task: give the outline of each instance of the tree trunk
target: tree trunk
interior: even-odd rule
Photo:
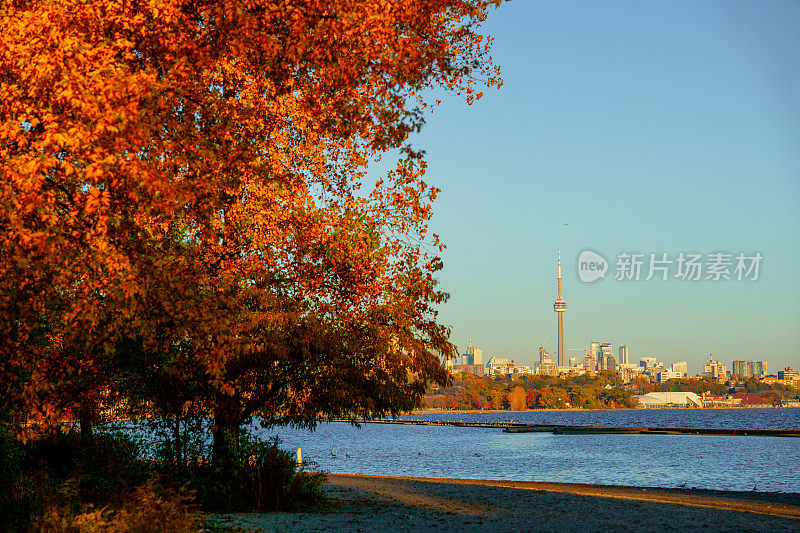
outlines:
[[[214,412],[214,419],[212,459],[217,468],[226,476],[232,474],[236,465],[239,448],[239,433],[242,420],[240,406],[236,396],[231,397],[223,394],[218,394]]]
[[[93,441],[92,427],[93,411],[88,404],[82,403],[79,409],[80,437],[81,445],[82,449],[87,450],[92,447]]]

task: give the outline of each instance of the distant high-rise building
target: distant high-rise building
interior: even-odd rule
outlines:
[[[547,350],[542,346],[540,346],[539,351],[540,359],[539,363],[551,362],[551,359]]]
[[[601,343],[599,342],[591,342],[589,346],[588,354],[592,356],[597,360],[599,361],[600,357],[600,347]]]
[[[599,348],[599,354],[598,359],[600,370],[605,370],[616,371],[616,360],[612,354],[612,348],[611,343],[600,343]]]
[[[619,363],[627,365],[628,363],[628,349],[627,345],[622,345],[618,347],[619,359]]]
[[[563,315],[566,309],[566,304],[562,297],[562,280],[561,271],[560,250],[559,248],[558,255],[558,277],[557,275],[558,291],[557,298],[554,304],[554,310],[558,316],[558,343],[557,362],[559,367],[565,366],[565,356],[564,333]]]
[[[686,361],[679,362],[675,362],[671,364],[671,373],[681,373],[682,377],[686,376],[688,373],[688,366]]]
[[[584,359],[583,368],[588,372],[593,372],[597,370],[597,357],[591,354],[587,354]]]
[[[654,357],[642,357],[638,365],[646,370],[648,370],[657,366],[657,359]]]
[[[544,375],[559,376],[559,370],[556,362],[548,358],[547,360],[540,364],[539,373]]]
[[[478,348],[472,345],[471,338],[469,341],[469,345],[466,350],[466,353],[462,355],[462,365],[482,365],[482,351]]]
[[[737,374],[743,378],[748,378],[766,375],[767,371],[767,361],[756,361],[748,360],[744,361],[740,360],[734,360],[732,366],[732,374]]]
[[[704,375],[711,377],[715,379],[724,379],[726,376],[726,366],[715,360],[709,355],[707,363],[704,367]]]

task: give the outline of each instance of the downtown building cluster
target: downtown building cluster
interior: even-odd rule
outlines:
[[[567,306],[562,294],[561,262],[559,250],[557,268],[557,296],[553,307],[557,315],[558,337],[557,351],[552,357],[543,344],[539,346],[538,360],[531,365],[519,365],[506,358],[493,356],[484,364],[482,350],[473,345],[471,339],[465,353],[454,359],[446,359],[445,366],[451,371],[469,372],[478,376],[496,376],[529,374],[566,377],[605,371],[617,373],[625,384],[639,376],[647,377],[650,381],[661,383],[669,380],[689,377],[687,361],[673,362],[667,366],[652,355],[642,355],[637,364],[629,362],[629,350],[627,345],[619,345],[615,354],[611,342],[593,341],[580,348],[565,348],[564,338],[564,316]],[[707,361],[698,377],[707,377],[721,382],[755,378],[768,382],[800,387],[800,378],[797,371],[787,367],[776,375],[767,375],[767,361],[734,360],[729,373],[725,365],[714,358],[714,354],[706,353]],[[567,352],[579,351],[575,356],[567,357]]]
[[[687,361],[678,361],[666,364],[652,355],[642,355],[636,363],[629,363],[629,350],[627,345],[618,346],[615,353],[610,342],[593,341],[579,351],[584,351],[581,357],[576,356],[570,357],[567,365],[561,366],[543,346],[539,347],[538,360],[531,365],[521,365],[506,357],[492,356],[484,363],[482,350],[472,344],[471,339],[466,351],[456,359],[447,361],[445,365],[450,371],[471,373],[478,376],[540,375],[566,377],[608,371],[619,375],[624,384],[640,376],[648,378],[650,382],[662,383],[671,379],[692,378],[710,378],[720,382],[739,381],[753,378],[766,382],[800,387],[800,372],[788,367],[772,375],[767,374],[767,361],[733,360],[730,370],[711,354],[707,354],[707,360],[701,372],[690,377]]]

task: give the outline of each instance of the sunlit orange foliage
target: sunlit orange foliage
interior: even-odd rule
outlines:
[[[326,335],[335,324],[340,352],[369,354],[349,364],[374,386],[403,381],[410,370],[423,379],[446,380],[433,351],[450,352],[446,329],[436,322],[435,304],[443,300],[432,275],[440,266],[441,243],[427,226],[437,189],[421,180],[426,166],[407,138],[423,124],[422,113],[437,86],[464,95],[469,103],[480,97],[475,86],[500,83],[488,54],[488,40],[475,32],[493,0],[226,0],[0,0],[0,351],[7,394],[24,390],[27,399],[58,386],[41,378],[25,381],[47,354],[41,347],[42,329],[57,329],[66,351],[95,365],[112,356],[121,338],[141,338],[147,349],[159,353],[177,341],[190,343],[217,390],[231,397],[249,394],[244,385],[260,378],[284,395],[267,409],[287,409],[302,417],[315,410],[313,387],[335,364],[301,367],[283,383],[263,365],[242,382],[252,360],[279,362],[288,356],[284,332],[297,332],[292,350],[309,344],[304,335]],[[366,165],[390,150],[400,150],[398,167],[374,185],[364,183]],[[401,385],[401,396],[418,401],[423,388]],[[372,401],[347,408],[369,413],[385,407]],[[306,350],[308,357],[326,359],[325,351]]]
[[[526,409],[526,392],[524,388],[520,386],[515,386],[508,394],[509,409],[516,411],[521,411]]]

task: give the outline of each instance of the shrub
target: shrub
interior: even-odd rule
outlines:
[[[79,479],[79,497],[80,501],[98,504],[118,503],[124,501],[130,492],[147,480],[151,474],[151,464],[139,458],[139,447],[125,436],[118,434],[95,434],[91,448],[80,451],[77,471],[73,474]]]
[[[192,504],[193,494],[184,487],[175,488],[166,486],[152,478],[133,491],[122,506],[116,511],[104,507],[99,509],[90,504],[82,507],[80,512],[75,513],[71,505],[65,505],[48,509],[41,518],[33,524],[33,530],[63,533],[79,532],[83,533],[106,532],[195,532],[202,531],[203,515],[197,512],[196,506]]]
[[[197,495],[197,500],[204,509],[216,511],[267,510],[289,510],[324,502],[325,496],[321,486],[325,479],[324,474],[306,472],[302,468],[298,470],[294,459],[290,453],[279,448],[280,441],[277,437],[265,442],[259,442],[243,435],[237,459],[237,464],[232,477],[212,464],[197,464],[193,469],[191,484]]]
[[[245,448],[247,458],[240,467],[240,482],[248,503],[254,508],[260,510],[271,510],[295,508],[321,500],[325,497],[320,485],[324,480],[324,474],[296,471],[296,462],[290,453],[279,448],[280,440],[276,437],[270,441],[250,443]]]
[[[57,434],[31,441],[23,445],[4,432],[0,438],[0,530],[28,530],[43,513],[58,509],[75,511],[90,503],[96,505],[120,505],[133,490],[147,479],[151,469],[148,463],[138,458],[138,447],[121,435],[96,434],[90,448],[82,449],[78,433]]]

